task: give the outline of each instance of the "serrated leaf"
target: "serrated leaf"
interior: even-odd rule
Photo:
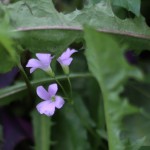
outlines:
[[[32,113],[33,124],[34,134],[34,138],[35,144],[34,149],[37,150],[48,150],[50,149],[51,141],[50,134],[51,136],[51,124],[52,126],[51,118],[48,117],[44,115],[39,114],[37,111],[38,110],[34,110]]]
[[[105,113],[107,126],[108,136],[109,146],[110,150],[120,150],[125,148],[126,147],[123,142],[120,138],[120,134],[122,130],[121,126],[123,117],[130,114],[139,112],[138,108],[131,105],[129,103],[126,99],[120,97],[120,93],[122,92],[123,84],[131,75],[130,72],[132,72],[132,77],[140,78],[142,77],[140,71],[133,67],[129,66],[124,57],[123,50],[128,46],[122,45],[121,45],[114,39],[116,38],[106,34],[100,33],[98,33],[94,30],[86,28],[85,33],[85,38],[87,46],[86,56],[88,61],[89,68],[90,70],[97,80],[102,90],[104,101]]]
[[[64,50],[67,47],[73,42],[81,40],[83,37],[81,32],[82,30],[82,26],[86,24],[96,27],[100,31],[112,33],[119,35],[119,39],[123,41],[128,41],[130,48],[135,48],[140,49],[142,46],[142,49],[150,47],[149,41],[150,37],[150,32],[149,28],[146,24],[144,18],[140,16],[140,17],[132,19],[128,19],[122,20],[116,17],[112,11],[111,7],[106,3],[102,1],[95,5],[85,8],[82,10],[77,10],[69,14],[65,15],[54,10],[54,5],[53,7],[52,2],[49,7],[53,11],[47,11],[45,12],[43,8],[48,7],[47,5],[48,1],[42,2],[40,6],[34,7],[34,1],[28,0],[27,3],[21,1],[8,6],[7,8],[9,12],[12,23],[13,28],[14,26],[14,31],[22,31],[25,35],[19,39],[20,42],[25,48],[30,49],[35,52],[40,51],[50,51],[55,52]],[[39,12],[41,15],[41,11],[43,12],[43,16],[39,16]]]
[[[114,5],[119,6],[125,8],[129,11],[133,12],[136,16],[139,16],[140,14],[140,10],[141,0],[113,0],[112,3]]]

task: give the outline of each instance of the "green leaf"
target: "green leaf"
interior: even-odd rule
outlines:
[[[51,136],[51,129],[52,123],[50,118],[44,115],[39,114],[37,111],[38,110],[34,110],[32,113],[33,124],[34,134],[35,145],[34,149],[37,150],[48,150],[50,149],[51,141],[50,134]]]
[[[13,24],[14,27],[19,29],[20,30],[28,28],[28,27],[33,28],[27,32],[23,32],[24,34],[23,38],[20,39],[21,44],[25,47],[29,48],[31,50],[35,50],[36,52],[44,50],[53,52],[57,52],[61,50],[63,50],[67,47],[74,41],[81,36],[79,32],[75,32],[70,30],[65,31],[57,29],[56,30],[55,27],[60,25],[66,27],[64,26],[71,23],[69,23],[70,21],[62,14],[57,12],[54,7],[51,1],[40,1],[36,4],[32,1],[29,0],[25,2],[21,1],[12,5],[9,6],[8,11],[10,12],[10,16],[15,24]],[[48,30],[49,26],[53,26],[54,28],[53,30]],[[34,28],[39,27],[39,30]],[[26,20],[22,19],[26,17]],[[23,18],[20,16],[24,16]],[[28,22],[28,24],[25,23]],[[44,27],[45,29],[42,28]]]
[[[126,116],[123,121],[125,126],[126,132],[125,134],[127,134],[131,141],[136,141],[134,140],[145,138],[144,142],[142,143],[143,147],[145,145],[150,146],[150,133],[149,135],[150,129],[149,130],[150,122],[150,100],[150,96],[149,92],[150,90],[150,86],[147,82],[145,83],[144,83],[129,81],[126,85],[124,92],[125,95],[127,96],[131,103],[138,107],[142,110],[141,113],[141,114],[129,116]]]
[[[55,127],[56,127],[54,131],[55,135],[54,135],[56,139],[56,143],[54,146],[54,150],[65,150],[63,149],[72,150],[90,150],[90,146],[88,142],[87,133],[86,129],[83,126],[73,107],[70,106],[72,105],[68,105],[66,104],[60,114],[59,118]]]
[[[125,126],[125,132],[123,133],[123,137],[129,137],[130,141],[134,146],[134,141],[137,141],[141,139],[142,140],[143,138],[143,142],[139,145],[142,146],[150,146],[150,136],[149,134],[150,130],[149,128],[150,124],[150,120],[149,115],[148,113],[148,117],[143,116],[145,115],[135,114],[137,115],[126,116],[123,121],[123,122]]]
[[[18,31],[24,33],[24,36],[18,40],[22,45],[23,47],[31,50],[34,52],[42,51],[61,52],[73,42],[77,42],[83,39],[82,32],[82,26],[86,24],[90,25],[97,28],[100,31],[111,33],[119,35],[119,39],[123,41],[128,41],[130,48],[145,49],[150,47],[149,41],[150,37],[150,32],[149,28],[146,24],[144,18],[140,16],[140,17],[132,19],[128,19],[122,20],[116,17],[112,10],[111,6],[106,3],[102,1],[95,5],[85,8],[82,10],[77,10],[69,14],[65,14],[59,13],[55,10],[53,4],[48,1],[50,0],[41,1],[40,5],[36,5],[33,1],[29,0],[25,2],[21,1],[10,5],[6,8],[8,9],[14,30],[14,31]],[[46,12],[44,9],[46,6]]]
[[[124,57],[124,52],[123,50],[128,47],[124,45],[126,44],[121,43],[121,44],[115,40],[115,36],[108,35],[103,33],[98,33],[94,30],[86,28],[85,33],[85,38],[87,46],[87,48],[86,55],[89,67],[90,70],[97,80],[101,88],[103,96],[104,102],[105,114],[107,127],[108,135],[109,146],[110,150],[117,150],[124,149],[125,147],[123,140],[120,139],[120,135],[122,130],[121,125],[122,127],[122,120],[124,116],[134,113],[138,113],[139,109],[138,108],[131,105],[129,103],[126,98],[121,98],[120,95],[123,89],[123,84],[130,76],[135,77],[141,79],[142,77],[141,72],[137,69],[134,67],[129,66]]]
[[[76,112],[76,113],[79,117],[82,123],[85,127],[89,129],[95,127],[96,125],[94,121],[92,120],[86,107],[81,97],[79,96],[74,96],[74,108]]]
[[[11,48],[12,42],[10,36],[8,32],[9,32],[6,24],[0,24],[0,62],[1,66],[0,68],[0,72],[3,73],[10,71],[15,64],[10,56],[10,55],[7,50],[8,47]],[[13,52],[12,53],[13,55]]]
[[[140,10],[141,0],[113,0],[112,3],[114,5],[119,6],[125,8],[129,11],[133,12],[136,16],[140,16]]]
[[[0,73],[5,73],[11,70],[15,64],[14,63],[10,57],[10,56],[2,46],[0,46],[0,62],[1,66],[0,69]]]
[[[6,11],[6,8],[2,5],[0,3],[0,14],[1,12],[0,21],[0,62],[1,66],[0,69],[0,73],[4,73],[10,71],[15,65],[18,59],[17,54],[18,53],[20,53],[15,49],[14,48],[14,41],[11,39],[16,37],[19,36],[15,33],[11,32],[9,24],[9,19],[8,15]]]
[[[25,83],[18,83],[18,84],[8,87],[4,88],[0,90],[0,104],[1,106],[6,105],[14,101],[19,100],[18,97],[21,98],[25,95],[27,94],[27,88]]]

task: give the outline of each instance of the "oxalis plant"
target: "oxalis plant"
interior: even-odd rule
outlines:
[[[76,0],[69,1],[43,0],[18,0],[6,1],[4,0],[0,2],[0,120],[0,149],[5,150],[28,150],[32,149],[39,150],[150,150],[150,144],[150,66],[150,29],[149,14],[150,2],[145,0],[84,0],[80,1]]]

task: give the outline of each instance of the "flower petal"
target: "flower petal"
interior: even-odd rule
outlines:
[[[48,54],[44,53],[46,54],[42,53],[37,53],[36,55],[37,57],[41,62],[44,66],[50,66],[51,60],[52,62],[53,57],[51,57],[51,54]]]
[[[65,102],[63,98],[59,96],[55,96],[55,101],[56,99],[55,103],[55,107],[59,109],[63,106]]]
[[[30,71],[30,73],[32,73],[38,68],[31,68]]]
[[[32,67],[37,68],[41,67],[41,64],[39,60],[35,59],[30,59],[27,64],[26,67]]]
[[[58,87],[56,83],[49,85],[48,90],[50,97],[55,96],[58,89]]]
[[[70,52],[70,56],[74,53],[78,51],[74,49],[71,49]]]
[[[66,48],[68,49],[64,52],[62,54],[59,58],[62,60],[64,59],[68,59],[73,53],[78,52],[74,49]]]
[[[43,86],[38,86],[36,91],[38,96],[42,99],[45,100],[49,100],[50,98],[50,94],[45,90]]]
[[[60,64],[64,66],[69,66],[71,63],[73,59],[73,58],[70,57],[70,58],[63,60],[59,61]]]
[[[44,101],[38,104],[36,107],[40,114],[44,114],[48,116],[52,116],[54,114],[55,110],[55,106],[54,102],[51,102],[47,100],[48,101]]]

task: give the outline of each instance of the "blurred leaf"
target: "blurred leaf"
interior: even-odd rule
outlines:
[[[141,72],[137,69],[135,67],[129,66],[127,62],[125,60],[123,50],[128,47],[122,44],[121,46],[115,39],[115,37],[106,34],[98,33],[94,30],[86,28],[85,33],[85,38],[87,46],[87,49],[86,54],[88,62],[89,68],[90,70],[97,80],[101,88],[103,96],[104,102],[105,114],[108,134],[109,146],[110,150],[117,150],[124,149],[126,146],[123,141],[123,140],[120,139],[120,134],[122,130],[121,125],[122,127],[122,120],[124,116],[134,113],[138,113],[139,109],[138,108],[131,105],[129,103],[126,98],[121,98],[120,96],[120,92],[121,94],[123,88],[123,84],[128,78],[129,77],[133,77],[141,79],[142,77]]]
[[[123,134],[128,135],[131,141],[135,141],[137,139],[141,139],[144,137],[146,138],[142,144],[144,146],[149,145],[150,147],[150,137],[149,132],[150,132],[149,128],[150,124],[150,95],[149,93],[150,89],[150,85],[147,83],[142,83],[134,81],[128,81],[127,83],[123,94],[124,94],[127,96],[131,103],[138,107],[142,109],[142,114],[137,115],[126,116],[123,121],[125,126],[126,132]]]
[[[48,117],[44,115],[39,114],[37,111],[38,110],[34,110],[32,113],[33,124],[34,134],[34,138],[35,142],[34,149],[37,150],[49,150],[51,145],[51,141],[52,142],[50,137],[51,135],[51,127],[52,125],[51,118]]]
[[[8,34],[8,30],[4,25],[0,24],[0,62],[1,66],[0,69],[0,73],[4,73],[10,71],[13,67],[15,64],[12,59],[10,55],[6,49],[9,48],[11,49],[12,46],[12,42],[9,35]],[[13,56],[14,56],[13,52],[11,52]]]
[[[8,15],[5,9],[4,10],[4,6],[0,4],[0,11],[4,12],[3,13],[2,18],[0,15],[0,65],[1,63],[0,72],[2,73],[10,71],[16,64],[16,63],[18,60],[16,49],[14,49],[14,40],[13,42],[12,38],[16,37],[17,34],[12,32],[11,31],[9,25],[9,20]]]
[[[100,31],[117,34],[120,35],[119,38],[122,41],[128,41],[130,48],[136,47],[137,49],[150,47],[149,41],[150,37],[150,32],[149,28],[146,24],[144,18],[141,16],[137,18],[132,19],[128,19],[122,20],[116,17],[112,10],[111,6],[106,3],[107,2],[102,1],[95,5],[87,7],[82,10],[76,10],[73,12],[65,15],[56,11],[51,1],[48,0],[39,2],[39,0],[37,4],[30,0],[25,1],[27,2],[22,1],[12,4],[7,7],[12,21],[12,25],[14,29],[14,31],[18,31],[24,33],[24,36],[18,40],[24,48],[32,50],[34,52],[45,51],[49,51],[59,53],[68,47],[71,43],[81,41],[82,37],[83,39],[82,32],[82,26],[86,24],[90,25],[97,28]]]
[[[128,136],[131,142],[131,144],[135,141],[139,141],[136,139],[142,140],[143,138],[143,142],[138,144],[140,144],[140,146],[150,146],[150,138],[149,131],[150,133],[149,125],[150,127],[150,122],[149,113],[147,118],[146,116],[145,118],[145,116],[141,114],[142,115],[135,114],[137,115],[126,116],[123,121],[124,125],[125,125],[125,129],[126,129],[122,136],[123,139],[124,137]]]
[[[5,73],[9,71],[14,67],[14,63],[7,52],[4,50],[5,49],[0,46],[0,65],[1,63],[0,68],[0,73]]]
[[[75,97],[74,95],[74,106],[73,104],[76,113],[77,115],[80,119],[83,125],[84,126],[89,129],[90,129],[96,126],[95,122],[94,122],[90,116],[88,111],[84,103],[83,102],[82,98],[81,97],[76,95]]]
[[[26,93],[27,95],[27,88],[25,83],[19,83],[17,84],[16,84],[12,86],[4,88],[0,90],[0,105],[3,106],[1,105],[6,105],[13,101],[20,100],[20,98],[24,96]]]
[[[70,105],[66,105],[61,112],[60,116],[59,117],[59,121],[58,119],[57,123],[55,127],[56,127],[56,131],[54,132],[56,140],[56,144],[54,146],[54,150],[65,150],[63,149],[72,150],[90,150],[90,146],[88,142],[87,136],[87,132],[85,128],[83,126],[80,119],[79,118],[74,110],[74,108]]]
[[[105,137],[104,136],[98,132],[97,133],[98,129],[101,133],[103,129],[103,128],[98,126],[93,120],[93,119],[95,119],[90,116],[90,112],[89,111],[84,103],[87,103],[87,101],[83,102],[83,100],[79,95],[75,95],[77,96],[74,96],[74,104],[73,106],[76,114],[79,118],[81,123],[86,130],[91,134],[92,139],[92,143],[93,147],[91,148],[96,149],[102,144],[101,138]],[[94,101],[96,101],[93,96],[93,99],[89,99],[94,103]],[[100,107],[96,107],[93,109],[97,109]],[[98,118],[100,120],[104,118]],[[97,116],[97,113],[94,114]],[[102,123],[105,123],[105,121],[103,120],[104,122]]]
[[[136,16],[140,16],[140,10],[141,0],[112,0],[114,1],[109,0],[111,1],[113,5],[119,6],[125,8],[129,11],[133,12]]]

